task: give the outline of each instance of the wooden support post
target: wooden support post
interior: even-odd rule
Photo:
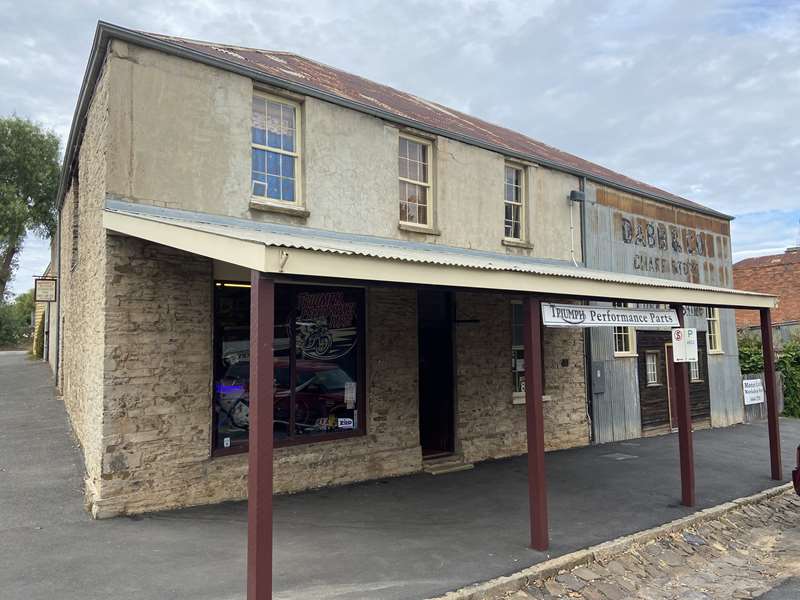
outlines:
[[[676,395],[676,404],[678,412],[678,425],[682,504],[691,507],[695,505],[695,483],[692,424],[690,402],[688,363],[673,363],[672,368],[674,383],[674,391]],[[684,311],[682,305],[672,305],[678,315],[680,328],[685,327]]]
[[[250,340],[249,441],[248,498],[247,600],[272,600],[272,543],[273,439],[273,351],[275,291],[273,280],[265,277],[257,271],[251,271]]]
[[[771,317],[770,308],[761,308],[760,313],[765,389],[767,409],[767,417],[771,466],[771,476],[773,480],[782,480],[782,468],[779,423],[776,393],[776,377]]]
[[[544,438],[542,398],[543,392],[541,303],[538,299],[526,298],[524,306],[524,351],[525,373],[526,415],[527,430],[529,502],[531,535],[531,549],[545,551],[549,545],[549,538],[547,508],[547,496],[544,457]]]

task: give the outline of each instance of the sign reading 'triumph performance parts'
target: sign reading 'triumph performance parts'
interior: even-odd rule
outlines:
[[[588,306],[564,304],[542,303],[541,307],[543,325],[550,327],[601,327],[630,326],[638,328],[669,328],[680,326],[676,311],[669,309],[632,308]]]

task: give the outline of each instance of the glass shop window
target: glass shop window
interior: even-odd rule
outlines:
[[[523,304],[518,301],[512,301],[511,305],[512,311],[512,347],[511,351],[512,365],[513,391],[515,395],[524,395],[525,390],[524,371],[524,325]]]
[[[276,300],[273,354],[274,384],[273,411],[275,445],[300,443],[364,433],[363,387],[363,329],[364,293],[362,289],[321,286],[276,285]],[[249,349],[249,325],[250,293],[249,284],[216,282],[215,289],[214,449],[220,451],[246,449],[249,426],[249,388],[250,372]]]

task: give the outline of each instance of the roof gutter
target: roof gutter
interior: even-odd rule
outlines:
[[[159,51],[242,75],[260,83],[276,86],[296,93],[313,97],[337,105],[374,116],[383,120],[468,144],[520,160],[535,162],[540,165],[586,179],[623,191],[667,203],[680,209],[692,211],[727,220],[734,220],[732,216],[705,207],[689,208],[682,206],[670,198],[618,183],[594,174],[531,154],[520,153],[507,148],[426,124],[300,83],[290,81],[267,74],[257,69],[246,67],[225,59],[213,57],[168,41],[154,38],[140,32],[99,20],[89,61],[82,85],[65,153],[65,158],[58,195],[58,204],[60,209],[71,170],[87,111],[104,57],[100,52],[110,40],[116,39]]]

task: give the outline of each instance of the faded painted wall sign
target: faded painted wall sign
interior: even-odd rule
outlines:
[[[638,272],[652,276],[664,276],[696,282],[718,283],[724,285],[730,284],[728,271],[723,265],[729,252],[729,242],[727,237],[717,235],[704,230],[651,219],[635,215],[618,212],[615,216],[615,227],[614,240],[631,248],[630,261],[631,272]]]

